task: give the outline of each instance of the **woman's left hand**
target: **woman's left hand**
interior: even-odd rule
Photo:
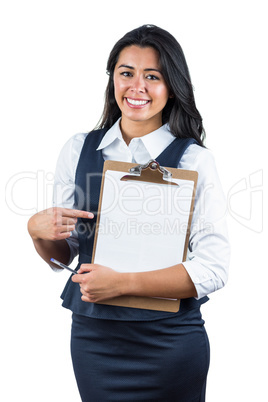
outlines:
[[[101,265],[95,264],[82,264],[77,274],[72,276],[72,281],[79,284],[82,295],[81,299],[86,302],[96,302],[121,295],[123,283],[122,282],[122,274],[110,268]]]

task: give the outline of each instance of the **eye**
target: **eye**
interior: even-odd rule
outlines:
[[[148,78],[150,80],[159,80],[159,77],[155,76],[156,75],[149,74],[149,76],[148,74],[146,78]]]
[[[122,72],[119,74],[125,77],[131,77],[132,76],[131,72],[127,71],[123,71],[125,72]]]

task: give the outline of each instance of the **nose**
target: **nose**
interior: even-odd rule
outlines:
[[[134,76],[131,83],[132,84],[130,89],[131,89],[132,92],[143,93],[147,92],[146,91],[146,84],[145,80],[143,76]]]

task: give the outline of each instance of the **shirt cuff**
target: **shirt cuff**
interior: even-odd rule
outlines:
[[[70,265],[74,258],[78,255],[79,245],[79,244],[75,230],[69,238],[65,239],[69,247],[70,255],[70,257],[66,265]],[[56,267],[49,264],[49,265],[54,272],[61,272],[64,270],[61,268],[56,268]]]
[[[197,293],[197,297],[194,298],[198,300],[207,295],[221,288],[226,284],[226,280],[222,280],[219,276],[216,276],[214,272],[205,267],[198,261],[189,260],[182,263],[189,275],[196,289]]]

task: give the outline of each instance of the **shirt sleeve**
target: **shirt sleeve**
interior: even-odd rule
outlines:
[[[200,148],[194,160],[189,169],[198,171],[198,180],[188,249],[187,259],[183,264],[194,284],[198,295],[197,300],[223,287],[227,283],[230,252],[226,221],[227,206],[217,171],[214,158],[211,152],[204,148]],[[189,147],[198,147],[197,144]]]
[[[53,206],[56,207],[70,208],[70,209],[74,208],[75,177],[76,170],[82,147],[83,146],[86,134],[77,134],[69,139],[60,152],[57,162],[54,179],[53,196]],[[69,238],[66,240],[70,250],[70,258],[68,264],[69,265],[77,255],[79,249],[78,236],[76,230],[74,230]]]

